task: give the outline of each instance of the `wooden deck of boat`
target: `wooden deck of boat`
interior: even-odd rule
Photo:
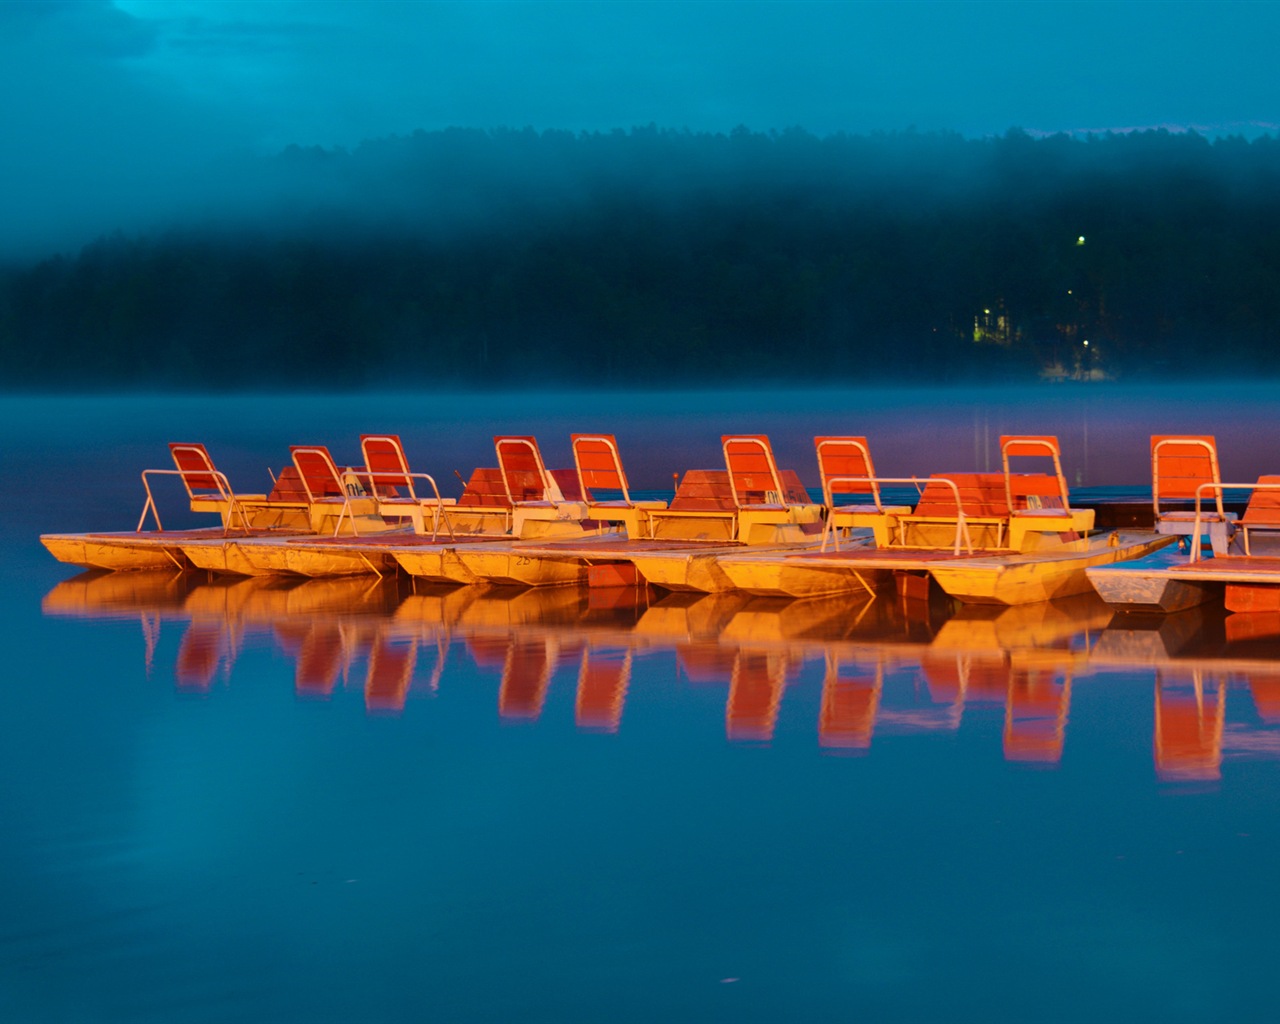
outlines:
[[[883,566],[901,569],[930,568],[940,562],[952,562],[963,560],[1002,558],[1014,555],[1013,551],[980,551],[956,555],[951,550],[878,548],[858,547],[843,550],[822,552],[817,550],[808,551],[784,552],[782,556],[789,560],[802,560],[811,565],[828,565],[834,567],[872,567]],[[775,551],[770,557],[779,557]]]
[[[1221,596],[1223,584],[1205,572],[1188,572],[1187,555],[1172,545],[1145,557],[1086,569],[1087,577],[1101,597],[1116,609],[1166,614],[1192,608]]]
[[[1090,569],[1091,578],[1114,576],[1205,582],[1235,582],[1280,585],[1280,557],[1231,555],[1225,556],[1212,556],[1189,562],[1186,554],[1175,548],[1159,552],[1141,559]]]
[[[263,528],[237,529],[224,533],[222,526],[176,530],[154,531],[104,531],[67,534],[45,534],[41,537],[89,540],[133,544],[141,547],[171,544],[205,539],[222,540],[267,537],[279,538],[303,536],[314,536],[303,531]]]
[[[986,549],[956,554],[948,549],[926,549],[862,547],[838,551],[802,551],[783,554],[788,561],[837,568],[889,568],[899,570],[933,570],[943,566],[969,567],[984,570],[1007,566],[1074,561],[1087,554],[1105,551],[1112,547],[1105,535],[1099,534],[1081,544],[1019,552],[1011,549]],[[1148,531],[1131,531],[1117,536],[1117,548],[1126,548],[1155,536]],[[748,558],[752,556],[744,555],[735,558]]]
[[[614,556],[624,559],[631,555],[647,555],[673,552],[714,552],[743,550],[747,545],[723,540],[702,541],[679,539],[630,539],[606,535],[596,539],[584,538],[556,541],[513,541],[513,547],[525,554],[559,557],[597,558],[602,556]]]
[[[308,547],[394,549],[429,547],[450,547],[462,544],[491,543],[511,543],[511,538],[500,535],[468,534],[459,534],[453,537],[441,534],[435,538],[410,532],[389,532],[378,534],[331,536],[304,535],[287,538],[286,543]]]
[[[1280,557],[1248,556],[1234,556],[1228,555],[1188,562],[1171,570],[1172,574],[1189,574],[1188,578],[1209,578],[1226,582],[1268,583],[1280,585]]]

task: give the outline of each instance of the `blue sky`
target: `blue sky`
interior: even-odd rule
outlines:
[[[1014,125],[1033,132],[1120,130],[1159,126],[1206,131],[1276,132],[1280,119],[1280,77],[1274,70],[1280,3],[896,2],[434,2],[265,2],[261,0],[0,0],[0,253],[75,245],[119,225],[126,229],[243,173],[243,158],[297,144],[352,147],[364,139],[453,126],[605,130],[649,123],[698,131],[803,127],[816,133],[947,129],[972,136],[1002,133]]]

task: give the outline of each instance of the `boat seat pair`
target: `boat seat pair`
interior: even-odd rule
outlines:
[[[656,538],[753,544],[802,539],[812,533],[815,537],[821,529],[822,506],[812,500],[794,471],[779,470],[767,435],[726,435],[721,437],[725,470],[691,470],[685,473],[668,508],[650,512],[650,536]]]
[[[235,528],[247,533],[255,529],[309,529],[306,496],[282,497],[275,493],[236,493],[224,473],[217,469],[204,445],[199,443],[178,442],[168,444],[175,469],[148,469],[141,472],[146,499],[135,532],[142,532],[149,514],[153,517],[157,531],[164,532],[150,479],[159,476],[178,476],[188,497],[190,511],[194,513],[218,513],[225,535]]]
[[[840,530],[870,528],[877,547],[951,548],[954,554],[977,547],[1022,550],[1032,545],[1030,538],[1047,533],[1069,538],[1089,533],[1095,523],[1093,510],[1071,509],[1056,436],[1001,436],[1002,473],[934,474],[921,484],[917,478],[876,477],[865,437],[817,437],[815,443],[828,517],[822,548],[830,537],[838,548]],[[913,485],[921,490],[916,507],[884,504],[880,490],[882,484]],[[1011,460],[1029,458],[1052,461],[1053,472],[1013,472]],[[840,499],[850,497],[861,499],[852,503]]]

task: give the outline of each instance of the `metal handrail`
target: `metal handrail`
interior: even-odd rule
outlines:
[[[1195,515],[1189,561],[1197,561],[1201,552],[1202,492],[1208,490],[1215,492],[1219,516],[1224,523],[1231,522],[1222,505],[1222,494],[1226,489],[1255,491],[1260,490],[1280,490],[1280,483],[1264,483],[1256,481],[1248,484],[1237,483],[1207,482],[1197,487],[1195,499]],[[1249,553],[1247,528],[1242,523],[1246,557]]]
[[[422,508],[433,508],[433,530],[431,536],[433,541],[437,538],[440,520],[443,519],[450,538],[455,540],[455,534],[447,514],[446,507],[435,480],[430,474],[405,470],[389,474],[372,470],[366,467],[349,467],[345,472],[367,481],[370,494],[379,504],[380,509],[384,497],[378,494],[374,476],[394,475],[404,478],[410,499]],[[416,478],[428,480],[435,498],[418,498],[411,481]],[[389,503],[395,500],[388,498]]]
[[[201,469],[197,471],[191,471],[179,469],[148,469],[142,471],[141,478],[147,498],[135,531],[141,533],[149,510],[155,520],[157,532],[164,532],[148,477],[155,475],[177,476],[182,478],[191,500],[196,500],[196,496],[192,491],[186,477],[197,473],[210,476],[217,484],[218,492],[218,500],[228,502],[228,514],[222,530],[226,536],[233,516],[239,515],[242,527],[248,533],[250,529],[247,520],[225,475],[216,469]]]
[[[952,492],[956,505],[956,535],[953,547],[953,554],[959,556],[962,539],[967,552],[973,554],[973,545],[958,486],[952,479],[944,476],[932,476],[924,480],[925,485],[932,483],[945,484]],[[856,477],[834,477],[827,484],[835,482],[873,482],[877,484],[913,484],[923,494],[920,478]],[[831,516],[836,510],[828,495],[828,528],[831,524]],[[877,508],[883,515],[883,507],[877,499]]]

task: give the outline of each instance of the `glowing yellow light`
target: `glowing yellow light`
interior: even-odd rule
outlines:
[[[1086,243],[1086,239],[1084,235],[1079,235],[1076,242],[1077,246],[1082,246]]]
[[[1089,342],[1086,338],[1083,342],[1084,347],[1088,347],[1089,346]]]

